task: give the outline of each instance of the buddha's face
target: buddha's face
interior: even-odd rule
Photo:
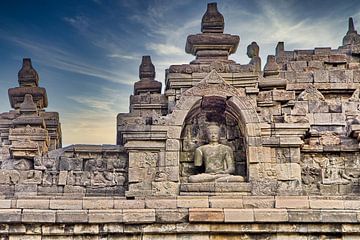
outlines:
[[[217,126],[209,126],[208,129],[208,136],[210,143],[217,143],[219,141],[220,135],[220,128]]]

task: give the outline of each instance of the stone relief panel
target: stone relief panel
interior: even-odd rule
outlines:
[[[302,172],[301,174],[304,194],[338,195],[343,194],[358,194],[359,189],[360,165],[360,153],[343,153],[306,153],[301,156],[301,164]]]
[[[36,156],[34,160],[24,159],[20,159],[16,161],[3,161],[0,172],[0,185],[11,185],[19,186],[15,190],[16,194],[31,194],[35,195],[52,194],[63,194],[67,193],[85,195],[124,195],[128,182],[128,155],[117,146],[112,147],[92,146],[91,147],[74,145],[66,148],[50,152],[44,156]],[[7,192],[6,195],[11,195],[15,192]]]

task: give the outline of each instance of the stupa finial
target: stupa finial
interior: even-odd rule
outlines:
[[[201,25],[201,29],[202,33],[223,33],[224,31],[224,18],[222,14],[218,11],[216,2],[212,3],[208,3],[207,8],[207,10],[203,16]]]

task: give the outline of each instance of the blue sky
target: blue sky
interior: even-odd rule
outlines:
[[[184,50],[187,35],[200,32],[200,23],[208,1],[196,0],[167,1],[157,0],[146,1],[126,0],[85,0],[81,1],[67,0],[60,1],[50,0],[5,0],[0,2],[0,112],[8,111],[10,107],[7,95],[7,88],[17,86],[17,75],[23,57],[30,57],[40,76],[40,85],[47,89],[49,101],[48,111],[58,111],[61,117],[64,145],[75,143],[115,143],[117,112],[128,112],[128,99],[133,90],[133,83],[138,80],[138,68],[142,55],[151,55],[157,74],[157,80],[164,82],[165,70],[170,65],[190,62],[194,57],[186,54]],[[246,46],[254,40],[259,44],[261,57],[264,65],[268,54],[273,54],[277,41],[284,41],[286,50],[320,47],[338,48],[347,30],[347,21],[349,16],[354,16],[355,26],[360,25],[360,1],[355,0],[333,1],[316,1],[260,0],[256,1],[224,0],[218,2],[218,7],[225,19],[225,33],[240,35],[240,44],[236,54],[229,57],[241,63],[247,63]]]

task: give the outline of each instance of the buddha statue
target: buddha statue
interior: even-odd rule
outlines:
[[[247,46],[247,54],[250,59],[251,59],[249,63],[249,64],[254,66],[256,72],[260,72],[261,70],[261,58],[259,56],[259,47],[256,42],[252,42],[251,44]]]
[[[220,127],[215,124],[210,124],[207,129],[209,143],[205,145],[199,146],[195,151],[194,164],[197,168],[204,165],[206,172],[195,175],[189,177],[189,183],[212,182],[240,182],[244,181],[244,177],[240,176],[234,176],[235,170],[235,162],[234,158],[233,151],[229,146],[219,143],[220,133]]]

